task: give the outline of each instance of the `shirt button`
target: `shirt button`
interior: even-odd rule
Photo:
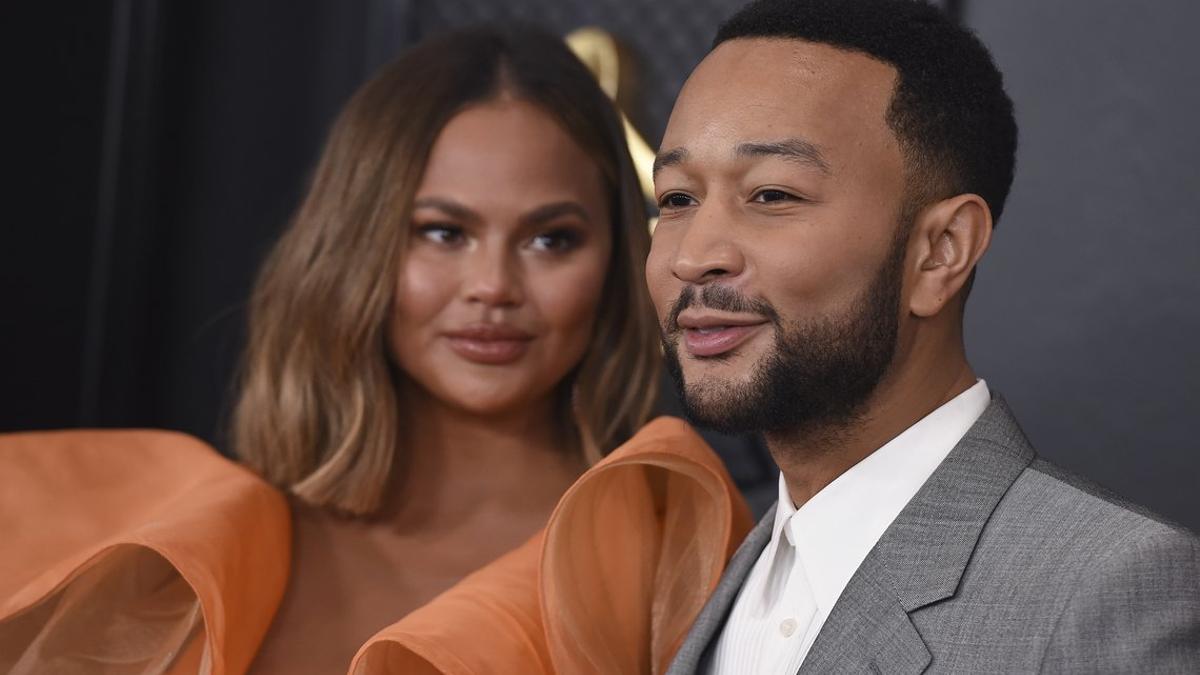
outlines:
[[[780,623],[779,630],[784,637],[790,637],[795,631],[797,627],[797,621],[792,618],[787,618]]]

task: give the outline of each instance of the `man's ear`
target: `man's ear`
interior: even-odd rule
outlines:
[[[973,194],[960,194],[936,203],[923,210],[917,219],[910,239],[911,251],[916,254],[915,276],[908,299],[910,312],[921,317],[935,316],[962,291],[976,265],[988,248],[993,230],[993,222],[989,207],[980,196]]]

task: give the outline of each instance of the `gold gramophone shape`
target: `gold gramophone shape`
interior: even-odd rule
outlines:
[[[628,77],[622,77],[621,53],[619,44],[610,33],[597,27],[583,27],[568,34],[565,39],[568,46],[593,74],[603,90],[615,104],[623,124],[626,138],[642,191],[648,201],[654,202],[654,192],[652,172],[655,152],[631,123],[622,108],[622,84],[628,83]],[[652,230],[656,219],[652,219],[650,225]]]

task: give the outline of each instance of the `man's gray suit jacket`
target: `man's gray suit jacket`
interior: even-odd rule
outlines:
[[[1200,673],[1200,542],[1195,535],[1087,484],[1038,458],[1003,400],[997,397],[880,538],[849,582],[826,620],[799,672],[810,673]],[[694,673],[708,655],[752,566],[771,537],[773,507],[738,549],[714,593],[698,617],[669,670],[670,675]]]

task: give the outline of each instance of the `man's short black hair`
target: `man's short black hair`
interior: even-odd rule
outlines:
[[[958,194],[976,193],[986,201],[998,222],[1013,179],[1017,134],[1012,103],[1004,90],[1002,76],[984,45],[972,32],[954,23],[938,8],[921,0],[757,0],[736,13],[720,27],[713,46],[738,38],[787,38],[808,41],[861,53],[895,67],[899,80],[886,119],[899,140],[908,167],[909,197],[920,201],[912,207]]]

